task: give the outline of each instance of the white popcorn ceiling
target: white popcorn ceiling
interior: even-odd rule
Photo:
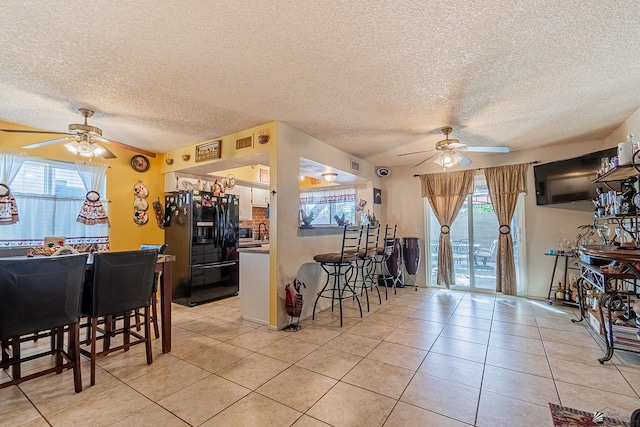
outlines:
[[[396,154],[431,149],[441,137],[439,127],[454,125],[453,137],[471,146],[507,145],[516,150],[557,143],[605,138],[640,105],[640,2],[633,0],[587,2],[575,0],[413,1],[273,1],[255,0],[149,1],[119,2],[75,0],[24,1],[4,0],[0,10],[0,120],[53,131],[66,131],[68,123],[81,123],[78,107],[94,108],[96,115],[88,123],[103,129],[104,136],[148,150],[163,152],[226,135],[274,120],[280,121],[378,166],[413,164],[421,158]]]

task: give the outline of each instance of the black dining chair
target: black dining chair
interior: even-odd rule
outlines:
[[[158,254],[157,250],[135,250],[137,251],[101,252],[94,254],[93,263],[93,280],[85,284],[82,307],[82,314],[89,318],[90,350],[81,348],[81,353],[91,358],[91,385],[95,385],[95,360],[118,350],[128,350],[131,345],[145,344],[147,364],[153,363],[150,334],[150,318],[149,309],[154,277],[154,270]],[[131,313],[137,309],[143,309],[144,335],[138,334],[131,326]],[[111,348],[111,338],[123,334],[123,344]],[[123,313],[122,328],[114,328],[113,319]],[[102,334],[98,338],[98,318],[105,318]],[[97,352],[97,340],[103,340],[103,351]],[[136,339],[131,342],[131,337]]]
[[[152,290],[151,305],[151,309],[152,315],[150,320],[153,326],[155,338],[158,339],[160,336],[158,323],[157,304],[157,297],[158,285],[160,278],[160,273],[155,273],[154,278]],[[139,250],[156,250],[160,254],[164,254],[168,248],[168,244],[142,244]],[[136,324],[140,326],[140,315],[139,310],[136,310]],[[137,330],[140,330],[138,326]]]
[[[79,343],[79,326],[83,285],[87,263],[87,254],[47,257],[0,259],[0,342],[2,342],[2,357],[0,367],[5,370],[11,369],[11,380],[0,384],[0,389],[54,372],[61,373],[63,369],[73,369],[75,391],[79,393],[82,389]],[[33,340],[34,335],[39,336],[52,336],[54,341],[50,349],[33,354],[21,356],[21,343]],[[38,358],[55,355],[55,366],[24,376],[21,375],[21,364]],[[63,344],[65,329],[69,337],[66,351]],[[39,331],[48,331],[41,335]]]

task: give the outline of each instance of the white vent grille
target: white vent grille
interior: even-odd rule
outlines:
[[[358,172],[360,171],[360,165],[355,159],[351,159],[351,169]]]
[[[242,149],[245,148],[249,148],[253,146],[253,137],[251,136],[247,136],[247,137],[239,139],[236,140],[236,150]]]

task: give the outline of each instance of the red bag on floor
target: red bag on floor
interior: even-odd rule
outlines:
[[[301,313],[303,304],[303,297],[300,291],[300,287],[303,286],[306,288],[306,285],[297,279],[295,279],[292,286],[290,282],[285,286],[286,302],[286,310],[289,315],[293,317],[299,317]]]

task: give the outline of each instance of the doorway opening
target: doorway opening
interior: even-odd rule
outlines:
[[[468,196],[450,229],[450,236],[454,260],[455,284],[451,289],[470,290],[484,292],[495,292],[496,284],[496,262],[499,224],[489,197],[488,188],[484,174],[479,173],[475,175],[473,193]],[[426,198],[425,199],[425,209],[427,220],[426,228],[429,243],[427,253],[427,281],[430,286],[435,286],[437,277],[437,260],[439,245],[438,241],[440,226]],[[523,207],[524,199],[521,194],[511,224],[514,254],[519,293],[522,288],[520,277],[521,268],[520,261],[525,258],[521,252],[524,248],[522,244],[520,230],[524,225]]]

